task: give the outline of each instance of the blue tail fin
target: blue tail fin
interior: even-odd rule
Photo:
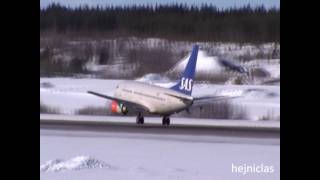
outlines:
[[[198,49],[199,49],[198,45],[195,45],[193,48],[192,53],[189,59],[185,69],[179,81],[174,86],[169,89],[171,89],[184,94],[191,96],[192,93],[193,83],[195,75],[196,66],[198,53]]]

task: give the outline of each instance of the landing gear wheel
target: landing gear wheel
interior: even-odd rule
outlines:
[[[144,124],[144,117],[142,116],[140,120],[140,124]]]
[[[140,112],[137,116],[136,120],[136,124],[144,124],[144,118],[142,114]]]
[[[168,116],[164,116],[162,120],[162,125],[170,125],[170,118]]]

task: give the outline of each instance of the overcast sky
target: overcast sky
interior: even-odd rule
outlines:
[[[42,8],[54,2],[58,3],[62,5],[66,5],[71,7],[75,7],[81,5],[97,6],[98,5],[102,6],[109,5],[121,5],[119,6],[136,5],[147,4],[151,5],[160,4],[183,3],[185,3],[188,5],[200,5],[205,3],[209,4],[213,4],[219,8],[227,8],[236,6],[237,7],[249,4],[253,6],[261,5],[262,4],[267,8],[276,7],[280,8],[280,0],[40,0],[40,7]]]

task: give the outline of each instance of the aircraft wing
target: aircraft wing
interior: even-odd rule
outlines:
[[[87,93],[103,98],[116,101],[119,103],[123,104],[124,105],[130,109],[133,110],[142,112],[141,111],[149,112],[149,109],[146,107],[142,105],[128,101],[118,98],[114,97],[99,93],[91,91],[87,91]]]
[[[193,106],[199,106],[211,103],[218,101],[222,101],[229,100],[241,97],[242,96],[204,96],[202,97],[194,97],[193,100]]]
[[[182,101],[186,103],[187,103],[193,100],[193,98],[191,97],[189,98],[175,95],[171,94],[165,93],[166,95],[174,97],[181,100]]]
[[[165,93],[168,95],[179,99],[184,102],[189,103],[187,102],[193,101],[193,104],[194,106],[208,104],[213,102],[218,101],[228,100],[240,97],[241,96],[208,96],[196,97],[190,98],[178,96]]]

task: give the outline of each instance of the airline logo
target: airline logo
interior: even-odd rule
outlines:
[[[191,79],[186,78],[182,77],[181,82],[179,89],[181,90],[185,90],[190,92],[192,90],[192,86],[193,80]]]

